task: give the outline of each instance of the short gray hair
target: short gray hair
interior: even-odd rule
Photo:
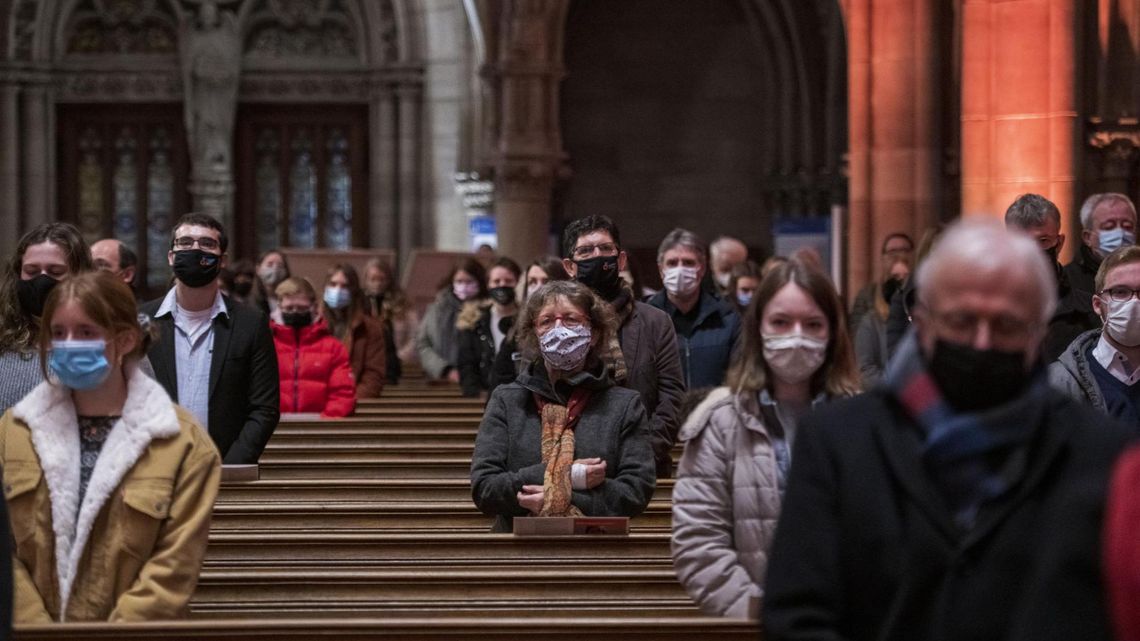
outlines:
[[[1106,203],[1116,201],[1125,203],[1132,214],[1134,222],[1137,217],[1137,211],[1132,201],[1127,195],[1116,192],[1104,192],[1090,195],[1083,203],[1080,210],[1080,222],[1083,230],[1087,230],[1091,228],[1093,214],[1097,208]]]
[[[937,281],[939,274],[967,269],[980,274],[999,273],[1005,274],[1015,269],[1022,269],[1034,281],[1039,292],[1040,320],[1045,325],[1051,318],[1057,305],[1057,285],[1054,271],[1048,264],[1044,254],[1034,241],[1024,234],[1009,231],[990,221],[967,220],[955,223],[939,238],[928,256],[919,267],[915,277],[917,295],[927,306],[938,293]]]
[[[702,263],[707,265],[707,252],[703,240],[693,232],[680,228],[675,228],[666,235],[659,246],[657,257],[657,263],[660,265],[663,261],[664,253],[678,246],[684,247],[693,251],[699,255]]]
[[[1005,214],[1004,222],[1007,227],[1011,226],[1023,229],[1039,226],[1050,220],[1060,225],[1061,219],[1059,210],[1055,204],[1039,194],[1028,193],[1020,196],[1010,205]]]

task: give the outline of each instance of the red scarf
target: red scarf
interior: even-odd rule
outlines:
[[[582,516],[581,511],[571,504],[572,492],[571,472],[575,448],[574,428],[591,396],[591,390],[579,387],[573,390],[566,406],[546,400],[536,393],[534,397],[541,417],[542,428],[541,443],[542,462],[547,465],[544,476],[544,496],[540,516]]]

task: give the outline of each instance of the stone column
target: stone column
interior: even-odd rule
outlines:
[[[550,206],[553,181],[564,169],[565,158],[562,146],[559,116],[559,84],[563,76],[562,47],[568,0],[487,0],[479,5],[482,22],[487,25],[485,65],[482,72],[490,104],[486,109],[495,116],[487,121],[492,129],[485,138],[489,149],[486,163],[493,167],[495,179],[495,211],[500,253],[525,261],[546,252],[551,217]]]
[[[932,104],[934,55],[933,44],[932,0],[849,0],[845,6],[848,30],[850,202],[847,291],[852,294],[877,274],[881,241],[889,233],[901,231],[916,237],[936,218],[933,187],[939,169],[934,124],[935,108]]]
[[[396,203],[397,183],[395,158],[397,158],[396,117],[393,92],[389,86],[381,84],[373,88],[370,110],[370,196],[372,216],[370,227],[371,246],[378,248],[393,248],[398,246],[399,233],[398,214]],[[406,256],[400,255],[398,259],[403,260]]]
[[[399,130],[398,173],[399,210],[397,218],[397,228],[396,247],[401,261],[406,260],[412,251],[422,243],[421,229],[423,225],[421,218],[423,192],[421,188],[421,150],[422,140],[419,114],[423,90],[418,86],[409,84],[397,87],[396,92]]]
[[[51,157],[48,129],[50,125],[48,91],[45,85],[37,84],[26,87],[22,94],[22,121],[21,126],[23,135],[22,176],[24,186],[23,217],[23,231],[54,218],[50,209],[52,185]]]
[[[964,215],[1001,218],[1009,204],[1021,193],[1033,192],[1042,194],[1057,204],[1062,214],[1062,228],[1071,238],[1063,250],[1062,263],[1068,260],[1077,244],[1074,233],[1079,225],[1074,192],[1077,113],[1074,88],[1075,36],[1074,0],[965,0],[963,4],[962,133],[962,202]]]
[[[21,190],[19,133],[21,129],[19,118],[19,87],[13,82],[6,82],[0,86],[0,212],[4,212],[11,226],[8,233],[0,234],[0,256],[12,256],[18,241],[21,222],[19,214],[21,207],[20,195]]]

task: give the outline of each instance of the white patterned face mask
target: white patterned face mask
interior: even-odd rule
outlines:
[[[826,355],[827,341],[797,333],[781,335],[763,335],[763,353],[765,360],[776,377],[789,384],[797,384],[810,378],[823,363]]]
[[[699,288],[698,269],[693,267],[677,266],[664,269],[663,274],[663,283],[669,294],[687,296]]]
[[[591,328],[587,325],[570,328],[558,323],[539,338],[540,347],[544,360],[553,369],[566,372],[579,369],[584,363],[589,353],[591,340]]]

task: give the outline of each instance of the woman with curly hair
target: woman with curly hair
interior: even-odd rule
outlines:
[[[586,286],[572,281],[552,281],[531,294],[517,326],[518,344],[531,363],[515,382],[497,387],[490,398],[477,437],[471,468],[472,498],[481,512],[495,517],[493,531],[511,531],[514,516],[636,516],[646,508],[655,486],[655,461],[648,439],[648,422],[638,392],[615,386],[601,357],[617,327],[611,309]]]
[[[0,370],[5,374],[0,379],[0,412],[5,411],[43,381],[38,353],[36,349],[41,317],[47,296],[61,280],[71,275],[92,270],[93,265],[89,247],[72,224],[55,222],[41,224],[27,233],[19,240],[15,253],[4,270],[0,284]]]

